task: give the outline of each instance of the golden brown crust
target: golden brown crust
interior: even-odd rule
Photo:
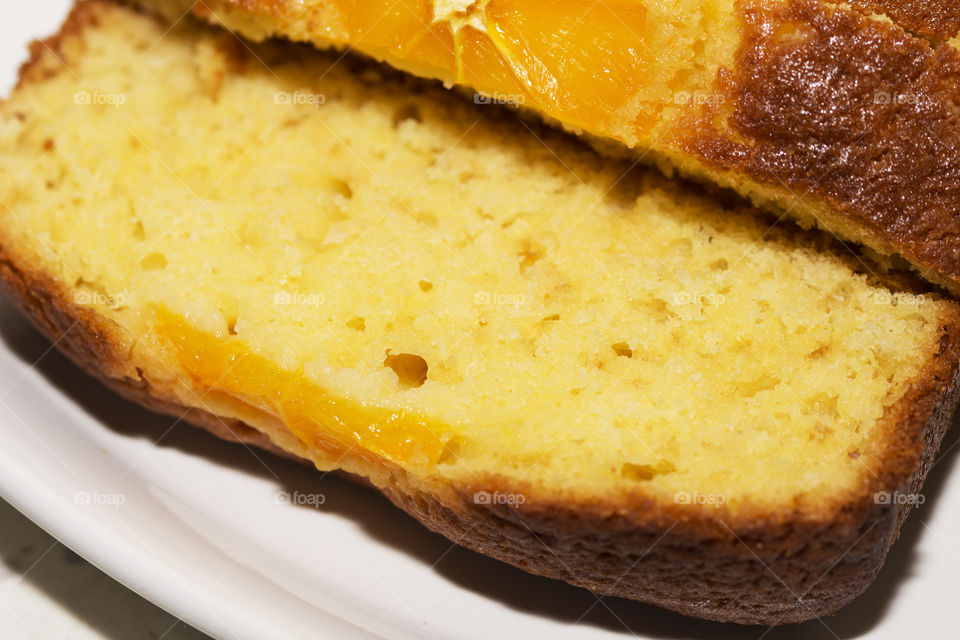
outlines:
[[[28,45],[29,57],[19,68],[18,77],[18,87],[25,82],[41,81],[62,71],[62,63],[64,54],[63,45],[68,40],[77,45],[82,45],[83,39],[72,37],[82,34],[86,29],[97,27],[100,23],[100,12],[92,4],[85,7],[86,3],[78,2],[56,34],[42,40],[35,40]]]
[[[378,489],[404,510],[457,543],[535,573],[557,578],[605,594],[630,598],[704,618],[745,623],[772,624],[803,620],[835,611],[861,593],[875,577],[910,506],[902,504],[877,504],[873,497],[877,491],[916,493],[921,485],[946,428],[957,399],[960,356],[960,313],[955,309],[944,324],[939,353],[898,404],[887,411],[879,436],[882,450],[856,495],[837,497],[832,509],[813,512],[798,507],[792,512],[738,514],[683,505],[664,506],[637,493],[603,502],[580,503],[502,478],[479,479],[469,486],[450,486],[437,479],[416,478],[396,469],[380,477]],[[167,390],[151,384],[151,372],[131,360],[131,338],[123,328],[88,307],[76,304],[67,286],[15,251],[0,231],[0,285],[34,323],[74,362],[121,394],[158,412],[179,416],[224,437],[278,451],[272,440],[256,428],[185,406]],[[475,491],[523,492],[527,499],[519,508],[475,503]],[[86,24],[111,5],[92,2],[80,4],[70,19],[67,25]],[[35,61],[23,75],[23,83],[38,79],[30,69],[44,68],[45,61]]]
[[[960,135],[960,52],[945,43],[933,48],[895,26],[848,11],[827,9],[814,0],[800,0],[782,5],[743,4],[744,39],[734,70],[722,73],[717,83],[727,102],[706,108],[702,117],[685,124],[678,145],[717,172],[735,173],[799,199],[824,204],[843,219],[824,220],[826,228],[852,227],[851,236],[886,253],[896,253],[951,280],[956,292],[960,278]]]
[[[941,0],[937,1],[923,0],[851,0],[851,5],[868,11],[886,15],[906,30],[919,35],[940,40],[948,40],[956,36],[960,30],[960,0]]]

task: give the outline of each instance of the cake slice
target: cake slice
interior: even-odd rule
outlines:
[[[526,570],[592,589],[715,620],[775,624],[833,613],[869,586],[917,495],[957,400],[959,304],[818,234],[786,224],[771,227],[740,200],[601,158],[574,138],[549,129],[529,130],[507,110],[480,107],[441,88],[366,62],[295,45],[239,43],[232,35],[183,20],[171,29],[118,4],[79,3],[59,35],[35,46],[12,96],[0,106],[0,277],[9,296],[72,360],[124,396],[207,429],[366,479],[404,511],[458,543]]]
[[[960,294],[960,110],[960,54],[957,50],[960,9],[955,1],[854,0],[848,4],[814,0],[631,0],[597,3],[592,0],[420,0],[397,2],[390,0],[134,0],[174,20],[190,11],[254,40],[276,35],[325,47],[357,51],[419,75],[475,89],[478,102],[516,104],[588,136],[613,154],[632,147],[635,156],[664,169],[736,189],[776,216],[788,216],[805,226],[816,225],[887,256],[901,256],[928,279]]]

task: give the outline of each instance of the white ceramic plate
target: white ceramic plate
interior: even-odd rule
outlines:
[[[300,466],[218,440],[187,425],[151,415],[111,395],[56,353],[5,302],[0,302],[0,494],[81,555],[134,590],[206,632],[221,638],[602,638],[634,636],[646,638],[759,638],[767,629],[735,627],[688,619],[651,607],[614,599],[601,601],[585,591],[528,574],[457,547],[425,529],[376,494]],[[954,612],[960,568],[960,475],[948,473],[958,457],[952,453],[935,467],[925,489],[926,503],[911,516],[880,577],[866,595],[834,617],[768,632],[766,638],[901,637],[960,638],[960,620]],[[28,40],[54,31],[68,8],[63,0],[27,3],[5,0],[0,5],[0,87],[10,87]],[[958,441],[954,432],[944,449]]]

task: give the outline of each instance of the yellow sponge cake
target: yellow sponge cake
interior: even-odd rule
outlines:
[[[126,7],[83,1],[57,36],[34,48],[18,87],[0,107],[0,275],[7,291],[66,354],[113,388],[156,410],[177,414],[212,430],[363,477],[424,524],[471,548],[531,571],[593,589],[712,619],[768,624],[832,613],[860,593],[876,575],[910,503],[877,497],[917,493],[956,400],[958,304],[816,232],[769,224],[738,199],[608,160],[561,132],[525,125],[505,109],[473,104],[448,91],[364,61],[289,44],[253,44],[185,19],[172,30]]]

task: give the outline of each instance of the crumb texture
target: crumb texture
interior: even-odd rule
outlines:
[[[166,35],[149,19],[105,11],[96,38],[67,38],[58,44],[63,63],[43,54],[0,114],[0,218],[3,245],[68,286],[75,301],[116,322],[129,336],[131,352],[158,381],[188,380],[199,392],[181,401],[253,424],[284,423],[324,466],[338,466],[329,452],[345,446],[420,474],[461,480],[495,475],[587,498],[637,491],[668,504],[681,495],[721,496],[727,507],[817,504],[818,496],[856,489],[876,458],[878,428],[934,354],[952,305],[936,296],[867,276],[866,264],[814,234],[766,227],[751,210],[710,200],[691,187],[598,158],[560,135],[528,129],[494,106],[479,108],[431,86],[414,85],[365,63],[265,44],[248,52],[230,36],[182,24]]]
[[[603,141],[606,151],[633,149],[636,157],[697,180],[729,186],[775,215],[786,214],[806,226],[815,225],[885,255],[902,256],[925,278],[960,295],[960,226],[956,204],[960,199],[960,166],[955,150],[960,139],[960,35],[960,5],[957,0],[924,1],[864,0],[842,3],[825,0],[671,0],[592,3],[579,0],[418,0],[412,2],[317,0],[133,0],[174,20],[189,12],[255,40],[278,36],[323,47],[355,50],[409,72],[479,91],[478,99],[520,106],[572,131]]]

